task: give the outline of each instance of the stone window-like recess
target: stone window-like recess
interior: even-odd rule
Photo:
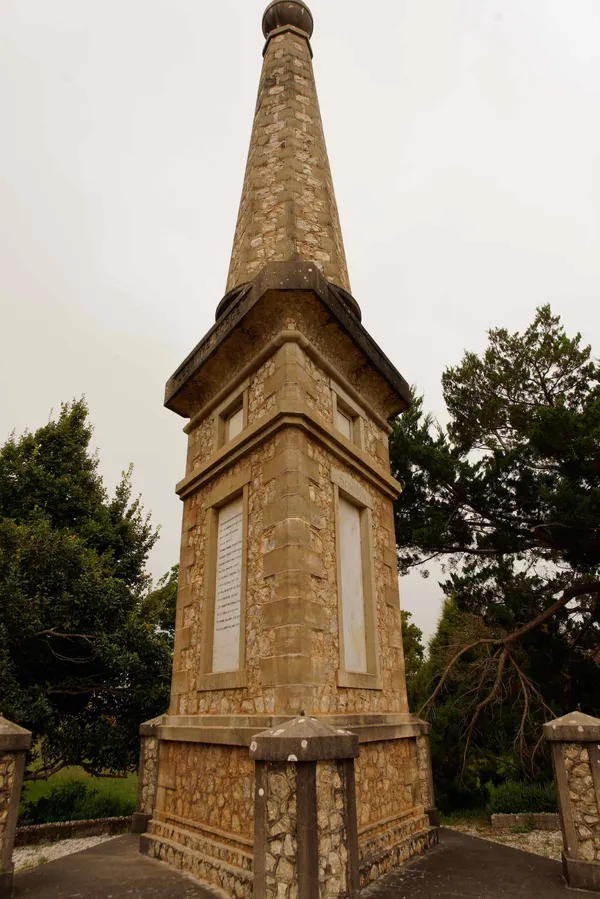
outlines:
[[[239,405],[234,411],[230,412],[225,421],[226,429],[225,439],[227,443],[244,430],[244,410],[243,405]]]
[[[364,412],[360,407],[339,385],[332,381],[331,386],[332,390],[333,422],[335,428],[348,440],[360,447],[364,448]]]
[[[198,690],[229,689],[246,686],[245,655],[245,618],[247,567],[248,483],[228,493],[229,485],[227,481],[207,509],[207,543],[201,659],[201,672],[198,685]]]
[[[248,393],[249,381],[245,380],[215,411],[216,433],[216,448],[220,449],[239,435],[248,426]]]
[[[338,685],[342,687],[381,689],[379,673],[376,602],[374,574],[372,527],[372,501],[367,491],[354,479],[340,470],[332,469],[331,476],[334,487],[336,518],[336,545],[340,660],[338,674]]]

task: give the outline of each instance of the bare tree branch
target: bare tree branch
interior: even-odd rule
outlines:
[[[79,639],[83,639],[87,641],[90,641],[99,639],[99,635],[78,634],[67,634],[58,632],[55,627],[50,629],[45,630],[32,634],[33,638],[36,638],[44,636],[50,636],[62,639],[72,640]]]
[[[524,699],[524,708],[518,735],[522,758],[525,754],[525,726],[530,710],[532,695],[539,702],[544,712],[552,713],[539,691],[526,676],[511,654],[511,648],[530,632],[541,626],[565,608],[572,599],[582,595],[600,593],[600,581],[584,581],[570,586],[564,590],[558,600],[529,622],[510,634],[501,638],[484,638],[474,641],[463,647],[455,654],[445,668],[433,692],[419,712],[420,716],[432,706],[442,690],[451,671],[464,655],[474,649],[486,646],[495,651],[491,659],[486,662],[475,693],[479,692],[485,680],[490,662],[496,662],[497,668],[494,682],[488,693],[477,705],[465,733],[466,740],[463,756],[463,773],[465,769],[468,751],[470,747],[477,722],[485,709],[496,700],[501,688],[508,661],[516,672]],[[591,620],[586,626],[591,626]]]
[[[463,754],[463,773],[466,765],[468,751],[476,724],[481,714],[488,705],[493,702],[497,695],[500,688],[507,659],[509,656],[509,651],[505,646],[500,652],[497,673],[493,686],[488,694],[477,706],[467,730],[465,748]]]
[[[24,781],[31,782],[43,780],[47,780],[64,768],[65,768],[67,763],[65,761],[61,761],[53,765],[47,766],[34,772],[25,773]]]

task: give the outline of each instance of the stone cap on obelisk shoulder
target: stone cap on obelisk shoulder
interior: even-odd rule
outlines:
[[[344,728],[335,728],[313,717],[301,715],[279,726],[262,732],[253,737],[250,747],[250,756],[253,761],[280,761],[299,762],[357,758],[359,754],[359,737]]]
[[[579,711],[565,715],[544,725],[544,734],[547,740],[561,742],[593,742],[600,741],[600,719],[585,714]]]
[[[0,714],[0,751],[28,751],[31,745],[32,737],[31,732],[9,721]]]

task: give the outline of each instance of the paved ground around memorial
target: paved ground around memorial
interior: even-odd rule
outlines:
[[[363,891],[363,899],[460,899],[535,899],[542,895],[547,899],[566,899],[573,896],[561,880],[561,863],[444,829],[442,829],[440,846],[388,876],[386,880]],[[215,894],[185,876],[138,854],[138,837],[126,835],[84,851],[15,875],[14,899],[214,899]]]
[[[566,899],[577,895],[567,889],[562,877],[562,866],[560,862],[443,828],[440,832],[440,845],[420,858],[411,862],[389,875],[385,880],[363,891],[362,899],[410,899],[417,896],[421,899],[540,899]]]
[[[215,894],[194,881],[160,863],[139,855],[139,837],[132,835],[117,837],[91,849],[59,859],[15,875],[14,882],[13,899],[214,899]]]

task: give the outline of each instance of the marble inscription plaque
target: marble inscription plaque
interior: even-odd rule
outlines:
[[[212,669],[214,673],[239,670],[240,642],[243,526],[243,500],[240,498],[219,510],[217,552],[217,574],[216,579]]]
[[[360,510],[340,495],[339,503],[340,561],[345,670],[351,672],[365,673],[367,669],[366,631],[364,597]]]

